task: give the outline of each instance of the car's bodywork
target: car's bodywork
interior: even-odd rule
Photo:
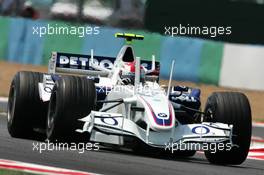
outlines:
[[[52,89],[57,78],[61,78],[57,75],[61,73],[77,74],[87,76],[88,79],[93,79],[95,83],[97,96],[97,107],[87,116],[80,120],[84,126],[75,131],[82,133],[88,132],[90,136],[88,140],[96,142],[115,144],[121,146],[125,144],[125,138],[130,137],[135,138],[152,147],[165,148],[180,143],[194,143],[198,144],[211,143],[219,143],[223,142],[232,144],[232,125],[221,123],[203,122],[201,119],[200,122],[194,122],[195,117],[201,118],[210,115],[199,111],[200,105],[200,90],[191,88],[178,86],[171,88],[169,84],[168,91],[158,84],[159,76],[159,65],[153,56],[152,61],[141,60],[135,56],[131,42],[132,39],[143,39],[143,36],[122,34],[118,34],[117,37],[124,37],[128,43],[123,46],[116,58],[108,57],[95,56],[92,49],[90,55],[82,55],[53,52],[49,64],[49,73],[43,75],[43,82],[39,83],[39,94],[43,102],[49,101]],[[124,84],[120,75],[125,68],[126,62],[134,62],[136,66],[134,84]],[[140,61],[144,68],[146,76],[142,82],[140,75],[141,68]],[[193,150],[199,150],[202,148],[196,146],[189,148]],[[194,119],[189,122],[188,121],[190,117]],[[181,115],[186,113],[189,115]]]

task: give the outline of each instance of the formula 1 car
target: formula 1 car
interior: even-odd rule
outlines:
[[[130,148],[135,151],[151,152],[152,148],[166,153],[170,152],[175,155],[188,156],[194,155],[196,150],[203,150],[209,162],[217,164],[241,164],[246,158],[249,150],[251,134],[251,113],[249,101],[244,94],[237,92],[215,92],[208,99],[204,111],[201,112],[200,89],[182,86],[171,86],[172,75],[174,68],[174,61],[171,68],[169,84],[166,89],[159,85],[159,64],[153,55],[151,61],[142,60],[135,56],[131,40],[143,40],[144,36],[140,35],[121,33],[117,33],[115,37],[124,38],[126,43],[121,49],[116,58],[99,56],[94,55],[93,49],[90,55],[84,55],[54,52],[49,62],[48,73],[29,72],[23,71],[16,74],[11,84],[8,105],[8,131],[12,137],[40,139],[46,138],[51,141],[80,142],[96,142],[108,145]]]

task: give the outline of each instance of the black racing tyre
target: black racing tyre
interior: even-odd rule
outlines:
[[[40,100],[38,88],[38,83],[42,81],[43,77],[43,73],[33,72],[21,71],[16,74],[13,79],[10,88],[8,102],[8,120],[7,124],[8,131],[12,137],[38,139],[42,139],[43,135],[36,133],[33,129],[43,126],[46,117],[47,109],[47,105]]]
[[[96,89],[93,81],[83,77],[71,76],[63,76],[56,81],[52,93],[48,109],[47,122],[47,128],[46,133],[49,140],[53,142],[59,141],[60,142],[81,142],[88,141],[89,139],[88,135],[84,135],[80,134],[75,131],[77,129],[81,129],[84,123],[77,120],[86,116],[94,109],[96,101]]]
[[[209,151],[205,151],[205,155],[209,162],[216,164],[226,164],[237,165],[243,163],[247,157],[250,145],[252,125],[251,110],[249,102],[247,98],[244,94],[236,92],[215,92],[208,98],[205,109],[205,112],[209,112],[212,113],[212,119],[210,119],[210,122],[219,122],[233,125],[233,135],[232,140],[233,144],[238,145],[231,148],[221,151],[219,150],[214,153]]]

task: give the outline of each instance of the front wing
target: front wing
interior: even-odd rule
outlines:
[[[75,131],[82,133],[85,132],[89,132],[91,135],[91,140],[97,142],[101,142],[121,145],[123,144],[122,137],[127,136],[133,136],[139,139],[149,145],[154,147],[165,148],[168,144],[189,143],[197,143],[201,144],[206,143],[213,143],[230,142],[232,145],[232,125],[229,125],[221,123],[214,123],[204,122],[200,124],[192,124],[182,125],[178,123],[175,128],[165,131],[153,131],[148,126],[145,130],[137,125],[137,124],[130,120],[125,118],[120,114],[102,112],[92,111],[91,114],[84,118],[80,119],[80,121],[84,122],[83,128]]]

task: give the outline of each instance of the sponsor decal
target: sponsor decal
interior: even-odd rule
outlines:
[[[89,55],[72,54],[64,53],[57,53],[56,63],[56,67],[67,68],[81,69],[88,70],[94,70],[91,66],[90,68],[91,62],[91,56]],[[111,57],[95,56],[94,56],[93,60],[94,64],[101,67],[110,69],[112,68],[114,64],[115,58]]]
[[[45,92],[50,94],[52,91],[53,87],[55,83],[53,81],[51,76],[49,75],[44,75],[44,83],[43,81],[44,86],[44,90]]]
[[[105,117],[101,118],[101,121],[106,124],[109,125],[115,126],[118,125],[118,121],[114,118],[112,117]]]
[[[158,112],[157,117],[161,119],[166,119],[167,118],[167,114],[163,113],[159,113]]]
[[[193,128],[192,127],[192,132],[196,134],[206,134],[210,132],[210,129],[208,127],[202,126],[197,126]]]
[[[90,68],[91,62],[91,56],[89,55],[74,54],[66,53],[59,53],[58,51],[56,61],[56,67],[65,68],[81,69],[88,70],[94,70],[91,66]],[[116,58],[112,57],[110,57],[98,56],[94,55],[93,61],[96,65],[101,67],[103,68],[112,69],[114,65]],[[148,69],[151,69],[151,65],[152,65],[151,61],[143,60],[141,60],[142,65]],[[159,70],[159,62],[156,62],[156,69]]]

